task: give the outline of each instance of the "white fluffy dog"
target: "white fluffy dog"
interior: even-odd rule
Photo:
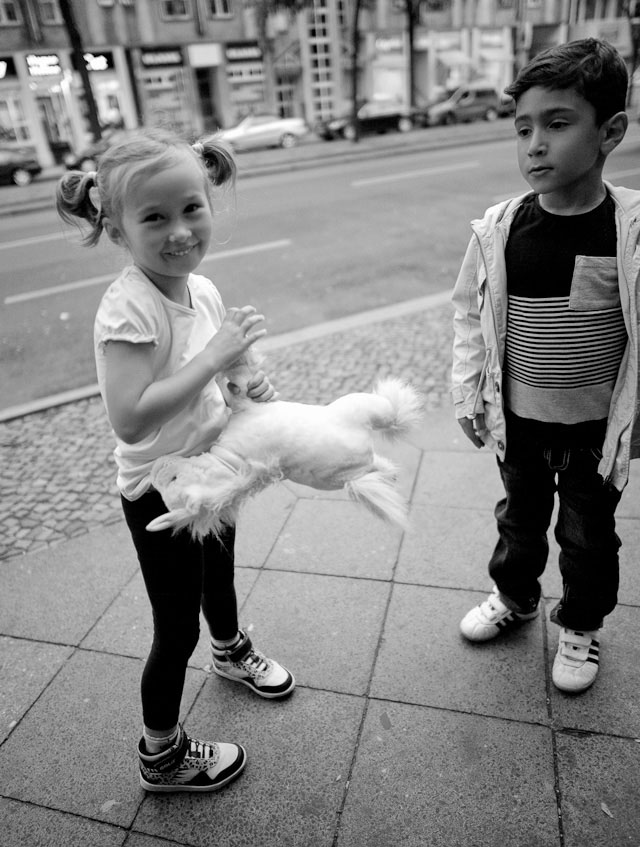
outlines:
[[[321,490],[345,489],[355,501],[364,505],[379,517],[406,528],[407,505],[397,488],[397,468],[391,461],[375,452],[373,434],[376,430],[393,439],[406,435],[422,418],[422,401],[411,385],[394,378],[380,380],[372,392],[347,394],[324,406],[281,401],[257,402],[248,399],[243,390],[255,367],[255,361],[250,353],[238,361],[225,377],[241,390],[236,395],[225,391],[232,413],[224,431],[208,452],[189,458],[172,455],[159,458],[152,467],[151,480],[170,510],[147,525],[149,531],[189,528],[194,537],[202,537],[210,532],[219,535],[225,525],[235,523],[240,505],[245,499],[279,480],[287,479]]]

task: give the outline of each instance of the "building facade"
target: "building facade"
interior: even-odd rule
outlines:
[[[256,0],[0,0],[0,143],[33,146],[44,167],[57,163],[68,149],[81,149],[91,137],[82,76],[88,75],[101,126],[131,128],[141,125],[167,125],[188,136],[234,124],[244,114],[266,110],[304,117],[310,125],[341,111],[350,101],[354,63],[352,44],[354,0],[309,0],[306,8],[294,16],[281,11],[268,19],[266,32],[259,32]],[[602,37],[614,44],[631,64],[632,44],[624,0],[422,0],[414,36],[414,91],[409,92],[407,20],[397,0],[377,0],[361,9],[356,72],[360,97],[423,104],[442,90],[479,77],[501,89],[511,81],[515,69],[546,46],[590,35]],[[85,69],[78,68],[78,51],[72,47],[61,4],[71,8],[82,44]]]

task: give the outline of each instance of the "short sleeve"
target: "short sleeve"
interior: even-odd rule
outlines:
[[[150,343],[157,346],[162,335],[162,330],[166,317],[157,296],[151,286],[135,272],[134,268],[126,270],[105,292],[96,315],[94,327],[94,340],[96,351],[104,352],[104,345],[109,341],[126,341],[132,343]]]

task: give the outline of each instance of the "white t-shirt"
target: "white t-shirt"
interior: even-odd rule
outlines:
[[[202,276],[190,274],[188,282],[192,308],[181,305],[166,298],[144,273],[133,265],[125,269],[104,294],[97,312],[94,327],[94,343],[98,384],[107,409],[105,389],[105,343],[112,340],[152,344],[154,348],[153,361],[154,379],[159,380],[176,372],[202,350],[221,325],[225,312],[219,293],[211,281]],[[218,385],[213,378],[186,407],[136,444],[127,444],[116,437],[117,444],[114,454],[118,468],[117,485],[124,497],[135,501],[150,488],[149,471],[154,461],[164,454],[196,455],[209,449],[226,424],[230,414]]]

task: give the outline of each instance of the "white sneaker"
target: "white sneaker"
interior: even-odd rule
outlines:
[[[209,792],[218,790],[240,775],[246,763],[246,752],[241,745],[218,742],[203,742],[189,737],[180,725],[177,739],[171,747],[158,754],[148,754],[143,738],[138,747],[141,786],[149,792]]]
[[[563,627],[560,632],[558,649],[553,663],[552,676],[553,683],[559,690],[571,693],[578,693],[584,691],[594,683],[599,667],[599,630],[587,631],[577,631]]]
[[[536,618],[538,614],[538,608],[527,614],[515,613],[506,606],[501,599],[498,589],[494,586],[493,592],[484,602],[470,610],[460,623],[460,629],[462,633],[468,640],[476,642],[483,642],[494,638],[500,634],[517,626],[523,622]]]
[[[295,686],[295,680],[292,674],[275,660],[269,658],[253,647],[251,639],[241,630],[238,644],[229,649],[220,649],[211,644],[214,672],[220,676],[246,685],[262,698],[277,699],[289,695]]]

